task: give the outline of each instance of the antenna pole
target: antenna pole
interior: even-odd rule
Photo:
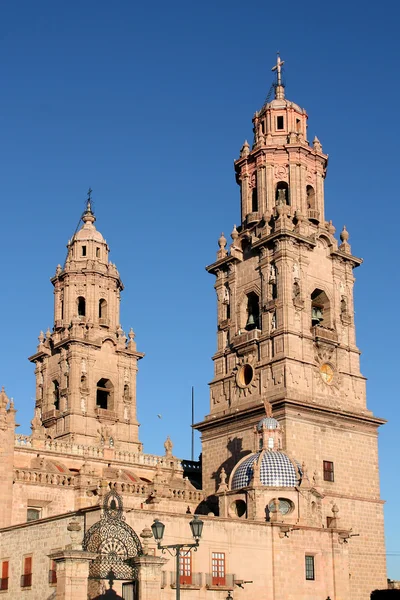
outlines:
[[[194,461],[194,431],[193,427],[194,423],[194,388],[192,385],[191,392],[191,422],[192,426],[191,437],[191,460]]]

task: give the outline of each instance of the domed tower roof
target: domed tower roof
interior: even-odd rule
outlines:
[[[238,464],[232,473],[230,486],[231,490],[237,490],[241,488],[249,486],[254,476],[254,470],[259,469],[255,476],[259,475],[259,483],[264,486],[277,487],[294,487],[300,484],[302,476],[300,467],[289,458],[286,453],[280,450],[263,450],[245,457]]]
[[[263,418],[262,418],[257,425],[257,431],[260,432],[265,428],[269,430],[275,430],[280,428],[279,423],[276,419],[271,416],[267,416]]]

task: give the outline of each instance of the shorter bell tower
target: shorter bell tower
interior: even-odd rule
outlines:
[[[54,276],[51,280],[54,287],[54,330],[40,333],[37,351],[29,360],[35,364],[36,384],[36,404],[34,424],[34,434],[65,441],[88,445],[100,443],[123,450],[135,451],[140,447],[136,409],[136,385],[137,361],[145,355],[137,352],[134,333],[132,328],[127,337],[120,324],[120,295],[124,287],[116,267],[109,259],[109,246],[94,224],[96,219],[91,206],[90,190],[86,208],[82,218],[83,225],[67,244],[67,256],[64,266],[58,265]]]

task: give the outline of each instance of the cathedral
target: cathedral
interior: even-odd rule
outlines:
[[[54,290],[53,329],[39,335],[38,345],[29,359],[34,364],[36,397],[29,436],[16,433],[16,409],[3,388],[0,394],[0,477],[3,485],[0,518],[0,593],[4,599],[77,600],[108,598],[131,600],[226,600],[369,600],[373,590],[387,588],[383,512],[379,486],[377,430],[385,421],[367,409],[365,379],[361,372],[354,325],[353,270],[363,262],[353,255],[345,226],[336,240],[334,224],[325,217],[324,189],[328,158],[318,138],[307,140],[307,111],[285,97],[281,61],[278,56],[272,96],[253,117],[253,143],[244,142],[233,168],[240,191],[240,224],[233,226],[230,243],[222,233],[215,259],[206,269],[214,276],[217,305],[216,346],[209,412],[195,427],[202,435],[201,462],[176,458],[169,437],[162,456],[147,454],[139,439],[136,388],[139,362],[144,356],[131,328],[127,335],[120,324],[121,276],[109,257],[109,247],[97,227],[90,194],[80,228],[68,242],[65,264],[58,265],[51,280]]]

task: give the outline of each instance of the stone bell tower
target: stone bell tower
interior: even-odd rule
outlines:
[[[283,431],[283,448],[305,464],[323,498],[327,519],[333,501],[340,503],[343,525],[355,528],[361,543],[354,556],[353,598],[365,598],[370,581],[384,581],[385,569],[382,502],[380,498],[377,444],[377,427],[385,421],[375,417],[366,407],[365,379],[361,373],[355,337],[353,296],[353,269],[363,262],[352,254],[347,229],[343,228],[338,243],[332,221],[325,221],[324,188],[328,159],[317,137],[310,144],[307,138],[307,112],[286,97],[281,72],[283,63],[278,56],[274,99],[266,102],[253,118],[254,139],[252,146],[245,142],[234,165],[241,198],[240,226],[234,226],[229,249],[224,234],[220,237],[216,261],[206,269],[216,277],[217,309],[217,349],[214,355],[214,376],[210,384],[210,413],[196,427],[202,433],[203,455],[203,489],[212,495],[216,491],[222,469],[229,476],[236,463],[253,450],[253,429],[263,413],[263,401],[269,401]],[[372,575],[365,560],[360,567],[363,546],[372,534],[375,546],[367,551],[379,553]],[[365,471],[359,470],[367,455],[369,467]]]
[[[120,296],[123,285],[116,267],[109,259],[109,248],[101,233],[94,226],[95,221],[89,193],[86,209],[82,217],[83,225],[67,244],[68,253],[64,266],[57,265],[55,276],[51,279],[54,289],[54,331],[40,334],[37,351],[29,360],[35,363],[36,385],[36,410],[33,424],[34,434],[88,445],[102,443],[124,450],[137,450],[140,445],[138,435],[138,424],[136,416],[136,385],[137,363],[144,355],[136,350],[133,330],[126,336],[120,325]]]

